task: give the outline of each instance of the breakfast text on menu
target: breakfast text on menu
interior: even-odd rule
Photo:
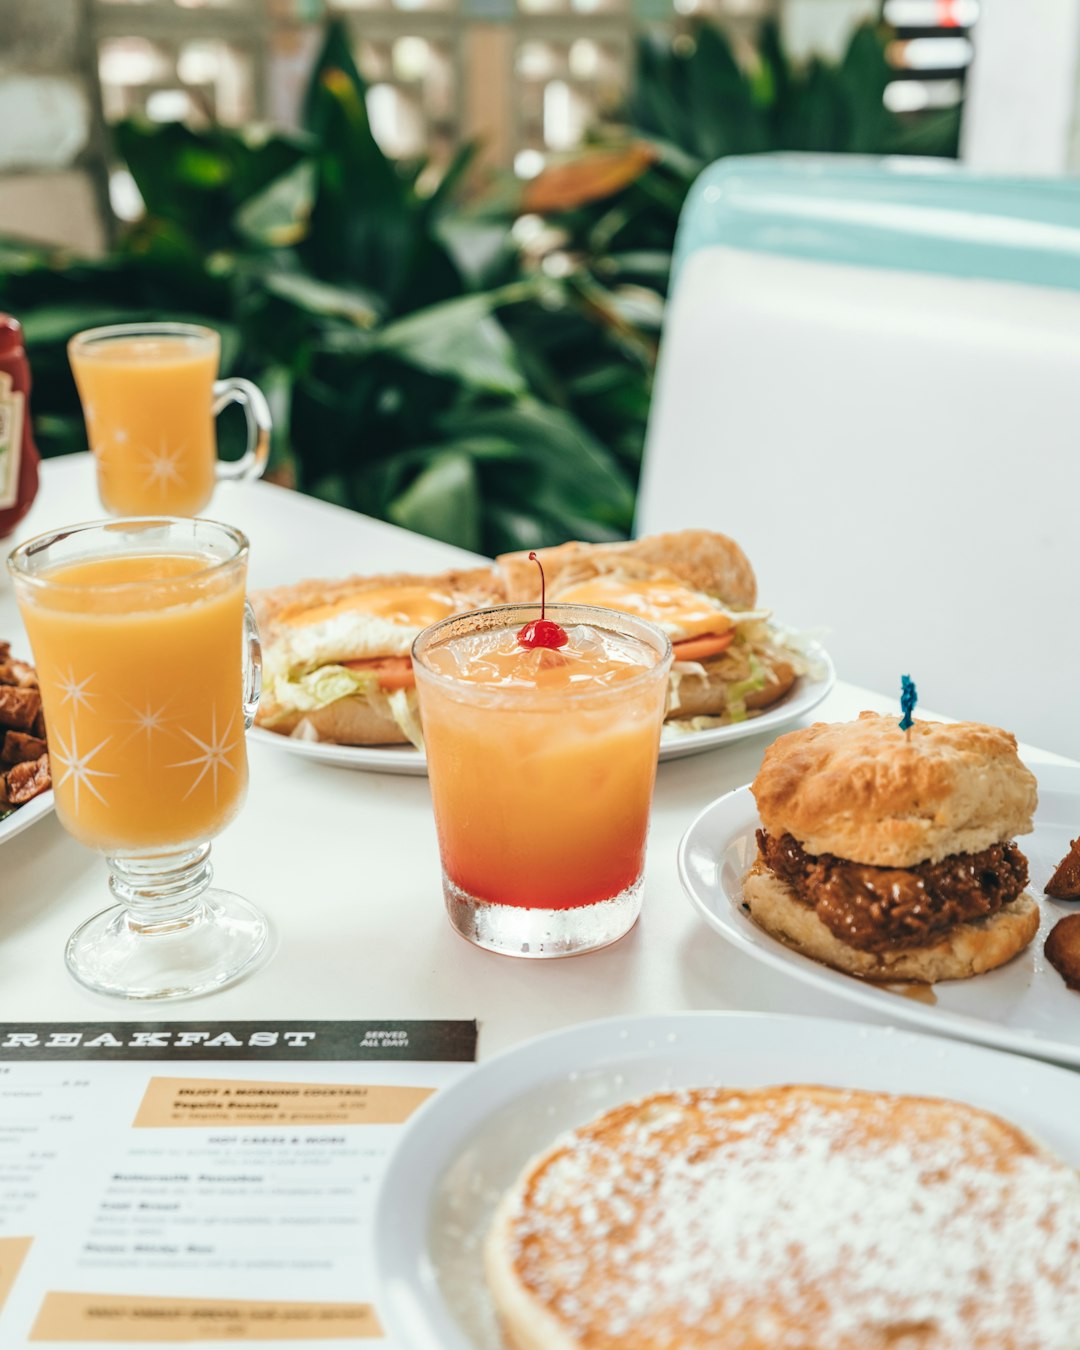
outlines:
[[[0,1025],[0,1347],[100,1344],[129,1348],[191,1341],[210,1347],[251,1341],[296,1348],[320,1341],[390,1347],[380,1322],[372,1255],[373,1203],[386,1159],[406,1120],[432,1093],[461,1075],[475,1058],[476,1027],[474,1022],[316,1022],[130,1023]]]

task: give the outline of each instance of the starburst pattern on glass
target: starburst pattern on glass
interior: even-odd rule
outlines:
[[[106,799],[92,780],[96,778],[115,778],[117,774],[90,767],[92,760],[110,743],[111,737],[106,737],[85,753],[78,750],[76,725],[72,719],[68,743],[57,729],[52,731],[50,750],[50,759],[63,767],[65,771],[57,781],[57,789],[63,788],[70,779],[74,783],[74,808],[78,812],[80,787],[85,787],[102,805],[107,805]]]
[[[70,702],[73,714],[77,713],[81,706],[91,707],[94,700],[97,696],[88,692],[88,687],[95,676],[89,674],[82,681],[77,680],[73,667],[69,667],[66,675],[60,677],[57,682],[62,693],[61,706],[65,706]]]
[[[212,885],[211,840],[227,827],[242,806],[248,779],[244,732],[251,722],[258,694],[259,653],[253,618],[244,598],[248,543],[240,531],[206,520],[154,516],[73,526],[25,542],[7,560],[41,683],[41,699],[49,730],[58,817],[78,842],[105,855],[113,904],[82,924],[68,941],[65,959],[75,979],[97,992],[139,1000],[186,997],[218,988],[250,969],[267,944],[267,922],[246,900]],[[128,472],[140,481],[145,446],[157,444],[167,417],[146,432],[124,415],[130,438]],[[120,454],[115,434],[105,436],[111,452]]]
[[[212,709],[211,729],[209,741],[204,741],[185,727],[184,734],[199,747],[201,753],[193,758],[173,764],[171,768],[198,767],[200,771],[185,795],[185,800],[197,789],[208,773],[212,775],[214,802],[218,800],[218,776],[220,768],[226,768],[231,773],[236,774],[235,766],[230,762],[229,755],[239,742],[239,736],[230,737],[234,722],[232,713],[219,737],[217,727],[217,714],[216,706]]]
[[[168,715],[168,703],[162,703],[160,707],[154,707],[151,699],[147,698],[141,707],[125,699],[120,699],[133,713],[133,717],[116,719],[133,728],[120,744],[125,745],[131,740],[141,735],[146,737],[148,752],[158,732],[170,736],[177,734],[170,729],[170,723],[176,720]]]
[[[180,461],[185,452],[186,446],[179,444],[170,448],[163,440],[157,450],[146,452],[144,456],[145,478],[145,485],[162,493],[172,485],[182,482],[183,478],[180,468]]]

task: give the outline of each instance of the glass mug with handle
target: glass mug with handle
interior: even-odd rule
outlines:
[[[97,466],[99,495],[106,510],[115,515],[198,515],[208,506],[217,480],[257,479],[265,471],[270,449],[271,419],[267,402],[258,387],[245,379],[217,379],[221,339],[213,329],[188,324],[160,322],[105,326],[77,334],[69,343],[69,357],[84,412],[88,438]],[[237,462],[218,461],[214,420],[232,402],[243,406],[247,422],[247,450]]]
[[[257,633],[245,593],[249,542],[234,528],[203,520],[153,518],[78,525],[30,539],[13,552],[7,562],[40,681],[57,813],[69,834],[106,857],[114,904],[79,927],[68,942],[66,963],[78,981],[97,992],[138,999],[181,997],[208,991],[230,982],[252,965],[267,941],[267,924],[257,909],[235,895],[211,888],[210,841],[237,816],[247,791],[246,735],[258,701],[261,667]]]

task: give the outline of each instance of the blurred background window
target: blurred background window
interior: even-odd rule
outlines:
[[[719,158],[771,152],[957,157],[978,167],[1061,172],[1080,162],[1080,3],[1070,0],[577,0],[2,0],[5,27],[0,52],[0,307],[23,317],[35,373],[34,430],[46,456],[86,449],[85,430],[64,347],[79,328],[166,313],[213,324],[222,335],[223,370],[259,381],[275,409],[274,474],[305,491],[488,554],[564,540],[618,538],[630,529],[679,212],[698,173]]]
[[[513,169],[521,179],[535,176],[553,156],[575,149],[597,121],[619,105],[630,81],[635,35],[643,30],[685,37],[691,20],[712,20],[724,28],[740,58],[750,62],[761,21],[777,19],[794,54],[839,53],[858,20],[882,18],[897,31],[887,54],[897,76],[886,92],[887,107],[906,116],[959,105],[972,52],[969,35],[979,12],[976,0],[705,0],[84,0],[98,59],[102,106],[107,123],[139,114],[153,120],[236,126],[263,119],[283,127],[297,126],[305,83],[324,19],[337,15],[348,21],[360,70],[369,84],[369,115],[380,146],[391,156],[447,163],[460,140],[479,136],[487,163]],[[113,206],[125,216],[135,207],[128,182],[113,186]]]
[[[974,51],[970,35],[979,14],[979,0],[884,0],[883,16],[897,33],[888,50],[889,59],[898,77],[885,90],[885,105],[897,113],[917,113],[926,109],[953,107],[961,103],[967,73]]]
[[[887,53],[896,76],[884,93],[887,108],[909,121],[960,105],[980,0],[4,0],[8,36],[0,56],[0,226],[18,234],[36,218],[38,235],[100,252],[113,219],[136,220],[142,205],[130,174],[108,149],[107,127],[131,118],[233,128],[263,122],[290,129],[299,125],[306,84],[327,18],[345,19],[359,69],[368,83],[368,113],[376,140],[393,159],[424,159],[435,171],[448,163],[463,140],[479,142],[481,164],[529,179],[583,142],[593,127],[624,105],[631,81],[637,40],[643,33],[688,51],[696,23],[718,24],[740,63],[752,67],[762,22],[774,21],[793,58],[840,57],[853,27],[861,20],[884,20],[896,31]],[[35,185],[26,175],[49,175],[48,185]]]

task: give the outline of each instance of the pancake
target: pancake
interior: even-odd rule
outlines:
[[[487,1278],[510,1350],[995,1350],[1078,1350],[1080,1337],[1080,1176],[1013,1126],[990,1114],[953,1102],[803,1085],[744,1091],[706,1088],[656,1094],[606,1112],[531,1161],[499,1206],[486,1246]]]

